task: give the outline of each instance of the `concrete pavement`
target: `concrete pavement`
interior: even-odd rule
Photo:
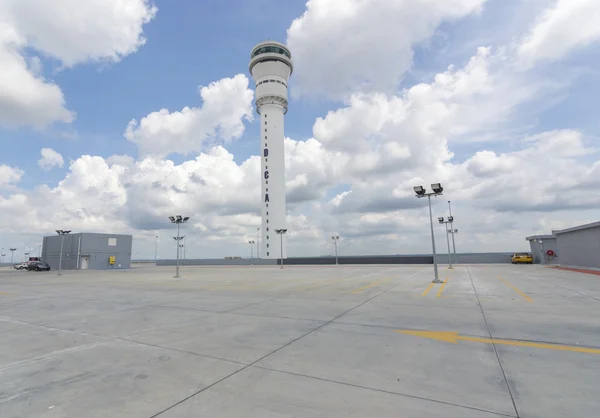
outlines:
[[[431,285],[432,266],[351,266],[253,267],[183,267],[181,280],[173,279],[173,268],[146,266],[125,271],[68,271],[63,274],[0,270],[0,417],[162,417],[399,417],[597,417],[600,406],[600,279],[596,276],[535,266],[489,265],[459,266],[452,270],[440,268],[442,283]]]

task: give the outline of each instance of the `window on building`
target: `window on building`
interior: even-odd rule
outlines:
[[[116,246],[117,244],[117,238],[108,238],[108,246]]]
[[[266,229],[268,233],[269,229],[269,228],[267,227]]]
[[[265,125],[267,125],[267,121],[265,121]]]
[[[269,256],[269,252],[267,252],[267,256]]]
[[[269,244],[267,244],[266,247],[269,248]]]
[[[265,132],[267,132],[267,128],[265,128]]]

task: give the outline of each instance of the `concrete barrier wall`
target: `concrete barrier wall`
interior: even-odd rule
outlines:
[[[344,256],[338,257],[338,264],[433,264],[433,259],[432,255],[394,255],[392,256]],[[187,259],[179,261],[181,266],[216,266],[221,265],[225,266],[272,265],[278,265],[280,260],[244,259]],[[463,254],[457,254],[458,264],[483,264],[510,263],[511,259],[512,253],[467,253]],[[284,259],[284,265],[331,265],[335,264],[335,257],[294,257]],[[176,260],[172,259],[166,259],[164,260],[157,260],[157,266],[172,266],[176,265]],[[448,254],[438,254],[438,264],[448,264]]]

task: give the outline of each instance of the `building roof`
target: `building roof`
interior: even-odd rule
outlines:
[[[556,236],[554,235],[533,235],[535,236],[526,237],[526,240],[530,241],[533,240],[537,240],[552,239],[556,239]]]
[[[574,227],[556,231],[552,231],[556,234],[562,234],[576,231],[583,230],[600,227],[600,221],[596,222],[595,222]]]

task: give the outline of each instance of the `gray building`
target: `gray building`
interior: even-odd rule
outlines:
[[[600,221],[588,224],[553,232],[557,236],[558,246],[558,253],[560,256],[560,264],[564,266],[600,269]]]
[[[553,235],[536,235],[525,238],[529,241],[533,260],[533,263],[538,264],[558,264],[560,253],[558,250],[557,236]]]
[[[91,233],[64,234],[61,268],[66,270],[75,269],[91,269],[95,270],[114,269],[129,269],[131,264],[132,240],[132,235],[126,235]],[[52,269],[58,269],[62,236],[55,235],[44,237],[41,258],[49,264]]]

